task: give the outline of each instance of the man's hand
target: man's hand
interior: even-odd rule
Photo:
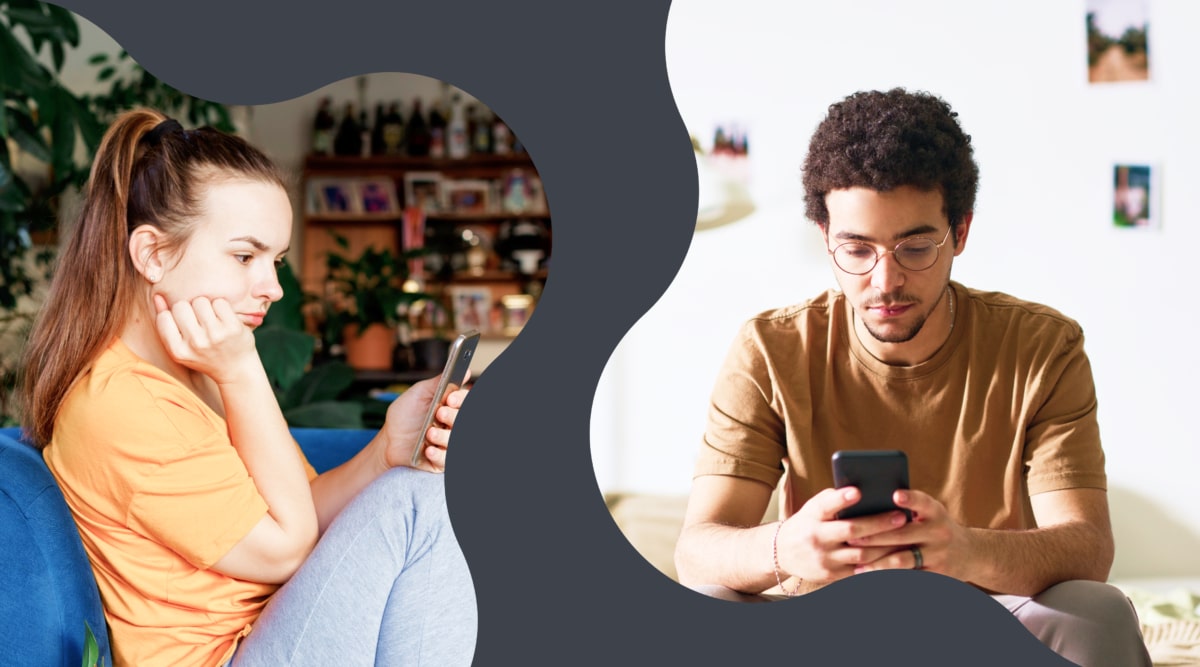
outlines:
[[[156,329],[168,353],[177,363],[206,375],[219,385],[235,382],[245,373],[261,369],[261,362],[257,354],[253,333],[233,310],[227,299],[198,297],[190,301],[180,301],[169,306],[163,295],[156,294],[153,298],[156,310]]]
[[[905,516],[900,510],[867,517],[843,520],[837,519],[837,512],[852,506],[860,500],[861,494],[857,488],[846,487],[841,489],[825,489],[814,496],[795,514],[787,519],[779,530],[776,545],[780,570],[789,575],[812,581],[831,582],[847,577],[861,570],[864,565],[882,562],[895,556],[896,546],[892,544],[858,543],[861,539],[890,535],[905,524]]]
[[[458,413],[469,391],[452,386],[435,414],[435,423],[424,433],[420,432],[437,388],[440,378],[430,378],[417,383],[404,392],[389,406],[381,434],[386,438],[385,457],[387,467],[409,466],[414,447],[420,442],[425,449],[419,469],[431,472],[443,472],[452,428]]]
[[[898,506],[913,511],[913,521],[894,530],[853,538],[849,543],[855,547],[886,550],[889,554],[871,562],[865,562],[855,569],[855,573],[886,569],[913,569],[915,558],[911,547],[917,547],[922,554],[923,568],[965,581],[972,570],[969,560],[972,553],[969,530],[952,520],[943,504],[925,493],[913,490],[899,490],[893,493],[893,501]]]

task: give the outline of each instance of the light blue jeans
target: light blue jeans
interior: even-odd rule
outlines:
[[[303,566],[271,598],[249,635],[243,639],[230,663],[237,667],[410,665],[465,666],[472,662],[477,632],[477,610],[473,583],[447,515],[443,476],[398,467],[384,474],[353,499],[327,530]]]

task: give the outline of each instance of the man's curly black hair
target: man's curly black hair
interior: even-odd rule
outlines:
[[[905,185],[925,190],[940,190],[944,199],[944,212],[955,227],[973,210],[978,183],[978,167],[974,160],[970,137],[959,126],[956,114],[942,98],[923,92],[908,92],[901,87],[886,91],[860,91],[831,106],[826,117],[814,132],[802,170],[807,217],[825,229],[830,221],[825,197],[829,191],[859,186],[883,192]]]

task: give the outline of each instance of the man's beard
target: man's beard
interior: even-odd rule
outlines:
[[[882,343],[896,344],[908,342],[918,335],[934,310],[940,302],[941,295],[931,308],[920,315],[912,325],[898,331],[890,333],[874,329],[866,318],[859,315],[864,327],[873,338]],[[920,307],[920,302],[913,296],[901,293],[890,298],[879,298],[861,307],[864,311],[871,307],[885,306],[889,304],[902,303],[909,303],[916,307]]]

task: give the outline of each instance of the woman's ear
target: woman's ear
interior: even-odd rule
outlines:
[[[130,236],[129,245],[129,252],[135,268],[152,285],[162,279],[164,271],[164,260],[160,246],[162,232],[153,225],[141,225],[134,229]]]

